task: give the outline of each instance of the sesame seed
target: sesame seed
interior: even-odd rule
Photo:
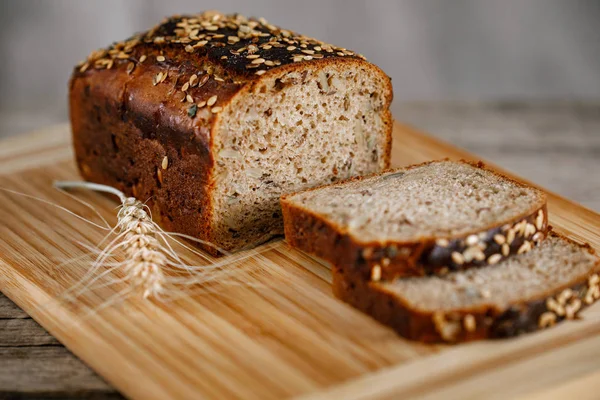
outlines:
[[[442,247],[447,247],[449,246],[449,242],[448,240],[444,238],[441,238],[436,240],[436,245]]]
[[[525,236],[529,236],[533,235],[536,231],[536,227],[533,224],[527,223],[525,227],[524,234]]]
[[[225,55],[224,54],[221,58],[222,60],[226,60],[228,57]]]
[[[163,182],[163,179],[162,170],[161,170],[157,168],[157,177],[159,181],[162,185]]]
[[[494,235],[494,240],[497,244],[501,245],[505,243],[506,242],[506,238],[502,235],[501,234],[498,234]]]
[[[169,161],[167,156],[166,155],[163,159],[161,164],[162,168],[163,169],[167,169],[168,165],[168,163]]]
[[[250,54],[245,57],[248,59],[258,59],[260,56],[257,54]]]
[[[266,66],[274,66],[275,64],[274,62],[270,60],[266,60],[265,63]]]
[[[561,292],[557,298],[558,303],[562,305],[565,305],[568,299],[572,297],[573,296],[573,292],[569,287]]]
[[[474,246],[470,247],[468,247],[463,253],[464,258],[465,262],[470,262],[473,260],[482,261],[485,259],[485,255],[482,250],[478,247]]]
[[[89,67],[90,64],[86,62],[86,63],[82,65],[79,71],[81,72],[79,73],[82,73],[86,71]]]
[[[554,311],[558,316],[564,316],[566,311],[565,312],[564,306],[560,305],[554,298],[551,297],[546,299],[546,306],[550,311]]]
[[[320,51],[323,49],[319,46],[315,46],[314,49],[316,51]]]
[[[520,247],[517,252],[517,254],[521,254],[531,250],[531,242],[527,241],[525,241]]]
[[[509,229],[507,234],[506,237],[506,242],[510,245],[514,241],[516,234],[515,235],[515,230],[511,229]]]
[[[158,74],[154,76],[153,81],[153,85],[155,86],[159,83],[161,82],[163,74],[164,73],[160,72]]]
[[[131,62],[129,62],[127,66],[126,70],[128,74],[132,74],[130,73],[134,70],[135,66],[135,63]]]
[[[257,58],[259,59],[255,59],[250,63],[255,64],[261,64],[265,62],[265,59],[261,58]]]
[[[566,319],[574,319],[576,316],[577,312],[581,309],[582,303],[580,299],[576,298],[569,304],[565,308]]]
[[[194,74],[190,76],[189,81],[190,86],[192,86],[192,88],[198,79],[198,76],[195,74]]]
[[[455,264],[460,265],[464,264],[465,260],[462,254],[458,252],[452,252],[451,257],[452,260]]]
[[[255,72],[256,75],[260,75],[259,76],[264,74],[265,72],[266,74],[266,70],[259,70]]]
[[[198,103],[197,104],[198,108],[201,108],[205,106],[206,105],[206,101],[202,101]]]
[[[303,53],[311,55],[315,53],[314,50],[304,49],[300,51],[303,52]]]
[[[503,257],[504,256],[508,256],[510,252],[510,247],[507,243],[503,244],[501,249]]]
[[[218,113],[222,111],[222,107],[218,106],[217,107],[213,107],[211,110],[212,113]]]
[[[544,238],[544,234],[542,232],[538,232],[533,235],[532,240],[537,244],[539,244]]]
[[[289,46],[285,49],[289,51],[294,51],[296,48],[296,46]]]
[[[214,80],[220,82],[224,82],[224,79],[218,76],[214,76]]]
[[[305,59],[303,60],[309,61],[313,59],[313,56],[308,55],[303,57]]]
[[[477,235],[470,235],[466,238],[465,243],[468,246],[475,246],[479,241],[479,239]]]
[[[372,268],[371,273],[371,280],[376,282],[381,280],[381,272],[382,274],[381,267],[378,265],[376,265]]]
[[[536,226],[538,230],[542,230],[543,229],[544,219],[544,214],[543,210],[539,210],[538,214],[536,218]]]
[[[194,47],[190,45],[186,45],[185,47],[185,51],[189,53],[193,53],[194,51]]]
[[[214,95],[210,97],[207,101],[207,105],[210,106],[214,105],[216,103],[217,99],[217,95]]]
[[[518,231],[521,236],[524,236],[527,225],[527,220],[522,220],[518,225]]]
[[[147,56],[145,55],[141,55],[139,59],[139,62],[142,63],[146,60]]]
[[[189,94],[187,95],[186,96],[186,101],[190,103],[193,103],[194,102],[193,97]]]
[[[163,62],[165,61],[165,57],[161,55],[160,55],[156,57],[156,60],[159,62]]]
[[[181,90],[182,91],[184,92],[188,90],[190,85],[189,84],[187,81],[182,87]]]
[[[500,254],[494,254],[490,256],[487,261],[488,261],[488,264],[493,265],[497,263],[502,259],[502,255]]]
[[[551,312],[548,311],[541,314],[538,321],[538,325],[540,328],[544,328],[549,327],[555,324],[557,317],[555,313]]]
[[[272,48],[272,46],[270,45],[263,45],[262,47],[263,49],[268,50]]]
[[[168,76],[168,72],[167,72],[163,73],[163,74],[159,82],[160,83],[164,82],[167,78]]]
[[[470,314],[467,314],[464,318],[463,323],[464,327],[467,332],[474,332],[476,329],[476,320],[474,316]]]
[[[198,87],[202,87],[210,78],[208,74],[204,74],[200,79],[198,85]]]
[[[338,52],[337,55],[340,56],[345,56],[345,53],[341,52]]]

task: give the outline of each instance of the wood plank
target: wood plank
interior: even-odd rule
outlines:
[[[81,279],[89,266],[88,258],[57,268],[62,261],[82,256],[86,251],[77,241],[92,245],[104,237],[104,232],[54,207],[0,191],[0,218],[4,223],[0,228],[0,289],[86,362],[126,395],[135,398],[279,398],[304,395],[314,398],[363,398],[442,392],[456,382],[467,398],[474,382],[485,383],[491,378],[506,383],[510,366],[538,360],[568,357],[572,364],[582,361],[568,348],[575,345],[580,350],[595,345],[590,340],[600,332],[600,308],[596,305],[584,313],[585,320],[514,340],[486,342],[454,347],[429,346],[408,342],[359,312],[334,299],[329,289],[330,273],[328,266],[289,248],[281,241],[271,243],[236,267],[232,267],[225,279],[169,302],[146,301],[134,297],[99,310],[105,300],[127,288],[123,283],[91,290],[74,303],[66,302],[61,295]],[[88,218],[98,218],[89,209],[51,188],[52,179],[76,179],[77,173],[71,160],[52,162],[42,168],[28,169],[17,155],[21,151],[29,155],[39,151],[51,159],[68,148],[36,147],[21,141],[3,162],[14,172],[0,177],[0,186],[47,199]],[[395,125],[393,163],[399,165],[446,157],[470,159],[471,155],[407,127]],[[552,224],[575,238],[584,239],[600,249],[600,216],[567,200],[551,194],[549,203]],[[79,193],[113,224],[115,202],[107,197],[91,193]],[[565,383],[573,379],[577,368],[553,371],[553,377]],[[536,382],[544,382],[543,369],[537,369],[528,376],[532,383],[526,390],[537,390]],[[202,264],[199,257],[181,249],[182,256],[189,263]]]
[[[37,322],[29,318],[24,319],[20,318],[13,319],[0,319],[0,347],[38,346],[47,345],[59,345],[59,342],[42,328]]]
[[[17,306],[9,299],[4,295],[0,292],[0,319],[25,318],[30,318],[22,309]]]
[[[67,398],[118,399],[123,398],[93,372],[87,368],[66,349],[62,347],[52,346],[48,347],[0,347],[0,398],[17,398],[21,399],[49,397],[66,399]]]

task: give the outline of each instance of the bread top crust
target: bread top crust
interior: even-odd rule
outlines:
[[[152,65],[183,67],[187,64],[197,64],[209,61],[222,74],[221,78],[232,78],[238,81],[249,79],[255,79],[266,71],[282,65],[325,58],[346,57],[365,59],[362,55],[270,24],[263,18],[248,18],[240,14],[224,14],[214,11],[209,11],[194,15],[173,16],[165,19],[158,25],[148,31],[137,34],[125,41],[115,43],[107,48],[92,52],[87,59],[78,65],[77,72],[84,73],[88,68],[101,69],[109,69],[135,60]],[[145,60],[139,59],[145,54]],[[130,59],[138,55],[137,59]]]
[[[123,88],[120,95],[110,92],[106,94],[123,103],[123,109],[139,116],[138,124],[147,124],[150,128],[160,126],[172,131],[183,131],[178,140],[197,141],[205,151],[211,146],[214,127],[218,124],[220,112],[238,95],[242,95],[253,88],[262,80],[274,74],[300,70],[307,64],[351,64],[377,70],[389,83],[389,78],[377,67],[369,63],[359,54],[272,25],[263,19],[247,18],[238,14],[227,15],[217,12],[205,12],[197,15],[173,16],[146,32],[139,33],[126,40],[93,52],[75,68],[71,81],[83,79],[86,85],[102,86],[107,79],[114,81]],[[384,92],[388,106],[392,99],[391,82]]]

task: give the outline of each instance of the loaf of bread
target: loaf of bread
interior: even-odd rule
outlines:
[[[563,320],[576,318],[580,311],[600,298],[600,261],[588,246],[582,246],[552,232],[545,241],[527,253],[513,256],[493,266],[449,273],[443,276],[398,279],[387,282],[370,282],[339,268],[334,268],[333,277],[334,292],[336,296],[393,328],[406,338],[428,342],[460,342],[486,338],[498,338],[509,337],[551,326]]]
[[[389,166],[392,122],[389,110],[392,95],[391,80],[378,68],[354,52],[279,28],[262,19],[249,19],[242,16],[208,12],[197,15],[172,17],[148,31],[93,53],[75,69],[70,82],[70,111],[76,160],[84,179],[113,186],[149,204],[155,216],[166,230],[181,232],[210,242],[231,251],[255,245],[283,232],[279,195],[355,176],[377,172]]]
[[[325,259],[334,265],[366,280],[385,280],[397,277],[437,274],[497,263],[513,254],[526,252],[545,238],[548,229],[545,193],[486,169],[483,165],[464,162],[435,161],[404,168],[365,178],[355,178],[347,181],[283,196],[281,201],[284,218],[286,239],[290,245]]]

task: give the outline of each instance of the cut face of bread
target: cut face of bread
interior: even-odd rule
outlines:
[[[337,296],[394,328],[402,335],[411,339],[426,341],[463,341],[484,338],[512,336],[550,326],[562,320],[575,318],[581,309],[597,300],[600,296],[599,281],[600,261],[588,247],[582,246],[555,234],[551,234],[546,240],[528,253],[514,256],[493,266],[450,273],[444,276],[399,279],[388,282],[369,282],[338,269],[334,270],[334,291]]]
[[[375,280],[440,272],[496,263],[512,254],[525,252],[544,239],[547,229],[546,198],[543,193],[477,165],[464,162],[437,161],[405,168],[362,179],[356,179],[282,197],[287,240],[291,245],[324,258],[339,267],[349,268]]]
[[[265,74],[260,82],[237,95],[220,115],[220,123],[214,139],[215,159],[213,205],[218,212],[213,215],[214,230],[220,243],[227,243],[226,247],[242,247],[261,240],[265,235],[283,234],[279,201],[282,194],[382,170],[388,164],[389,126],[387,106],[389,98],[387,82],[375,69],[358,66],[354,63],[338,62],[315,64]]]

